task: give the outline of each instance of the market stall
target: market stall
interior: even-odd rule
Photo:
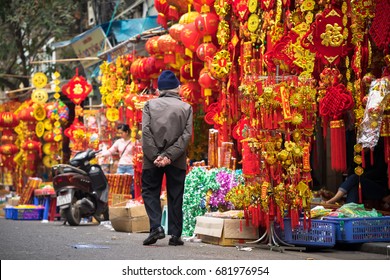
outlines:
[[[279,246],[282,241],[277,231],[291,231],[300,227],[303,232],[313,227],[328,228],[327,223],[312,220],[311,205],[314,188],[329,184],[324,178],[329,174],[341,177],[352,162],[358,166],[353,170],[357,176],[363,176],[366,159],[364,149],[373,150],[381,136],[385,143],[384,157],[388,164],[390,159],[390,84],[389,23],[386,16],[390,6],[386,1],[324,1],[302,0],[296,1],[220,0],[167,1],[155,0],[159,23],[165,30],[160,34],[150,34],[142,38],[148,56],[131,52],[103,61],[100,67],[100,90],[102,105],[94,111],[87,111],[80,107],[91,88],[88,82],[77,73],[69,83],[57,91],[56,99],[51,108],[37,97],[17,109],[18,121],[10,112],[2,113],[3,140],[0,151],[8,169],[15,162],[19,171],[32,176],[36,170],[36,162],[42,159],[42,149],[46,157],[47,166],[54,164],[61,152],[62,137],[68,137],[73,152],[90,147],[94,149],[112,143],[117,122],[125,122],[130,126],[132,142],[139,140],[143,103],[156,96],[156,81],[161,70],[170,69],[180,77],[182,98],[193,106],[194,116],[193,138],[188,153],[190,163],[186,182],[184,210],[185,218],[183,234],[193,235],[196,225],[196,218],[210,212],[241,210],[244,224],[263,229],[256,242]],[[75,117],[72,124],[64,129],[65,110],[59,100],[60,93],[65,95],[75,103]],[[140,195],[140,176],[142,168],[142,148],[134,155],[136,198]],[[109,175],[113,193],[124,194],[124,183],[118,183],[120,178]],[[355,131],[355,143],[352,155],[346,150],[350,140],[346,138],[346,131]],[[13,131],[18,134],[18,145],[14,147],[11,140]],[[46,141],[44,134],[52,131],[54,142]],[[318,167],[318,159],[327,163],[325,171]],[[44,89],[44,84],[37,83],[35,88]],[[45,78],[33,76],[35,82]],[[365,199],[360,194],[359,204]],[[10,161],[16,152],[15,161]]]

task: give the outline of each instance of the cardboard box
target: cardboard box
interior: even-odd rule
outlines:
[[[214,217],[198,216],[196,219],[196,224],[195,228],[194,233],[198,235],[198,238],[202,239],[202,242],[224,246],[234,246],[238,243],[244,243],[248,241],[252,241],[259,238],[259,229],[254,227],[249,221],[249,226],[246,226],[246,221],[242,219],[216,218]]]
[[[111,223],[115,231],[126,232],[149,232],[150,227],[149,225],[149,221],[144,205],[137,205],[130,207],[126,207],[127,202],[123,202],[114,206],[109,206],[109,215]]]
[[[110,193],[108,197],[108,205],[110,206],[114,206],[118,204],[129,200],[132,199],[132,195],[130,194],[116,194]]]

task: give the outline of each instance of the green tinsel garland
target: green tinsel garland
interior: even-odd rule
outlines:
[[[192,236],[194,232],[196,223],[196,216],[202,216],[208,211],[207,207],[208,207],[206,199],[208,190],[214,191],[218,190],[220,186],[216,179],[216,175],[222,170],[217,168],[208,170],[204,167],[193,167],[186,177],[185,186],[183,200],[183,225],[182,236]]]

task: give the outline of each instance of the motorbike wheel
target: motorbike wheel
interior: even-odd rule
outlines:
[[[74,200],[69,207],[64,210],[64,212],[67,222],[72,226],[78,226],[80,223],[81,219],[80,210],[78,205],[76,205],[77,200]]]

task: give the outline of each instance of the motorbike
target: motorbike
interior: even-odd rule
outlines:
[[[57,196],[57,205],[60,209],[61,216],[65,217],[65,223],[67,222],[72,226],[76,226],[80,224],[82,218],[87,218],[94,217],[100,224],[102,214],[104,220],[108,220],[108,181],[100,165],[96,164],[91,164],[91,162],[101,150],[95,151],[91,149],[76,153],[74,157],[69,161],[69,164],[59,164],[52,167],[53,186]]]

